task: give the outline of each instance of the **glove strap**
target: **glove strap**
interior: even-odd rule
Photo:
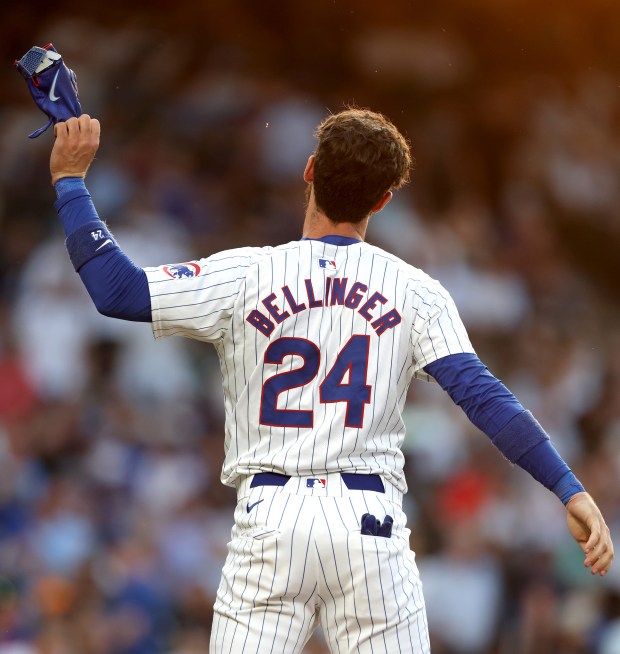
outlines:
[[[53,122],[53,118],[50,118],[47,123],[47,124],[28,135],[28,138],[33,139],[37,137],[44,132],[51,126]]]

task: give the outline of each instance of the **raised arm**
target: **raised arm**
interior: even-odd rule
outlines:
[[[146,274],[123,253],[105,224],[100,218],[84,183],[84,179],[97,151],[100,140],[100,125],[98,120],[84,114],[79,117],[55,124],[55,141],[50,160],[51,179],[58,196],[55,206],[65,229],[67,249],[74,267],[79,274],[98,311],[104,315],[128,320],[146,322],[151,320],[151,306]]]

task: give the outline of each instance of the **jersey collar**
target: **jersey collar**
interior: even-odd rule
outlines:
[[[363,242],[359,239],[338,235],[328,235],[315,239],[308,238],[306,237],[302,237],[301,240],[315,240],[334,245],[339,246],[345,246],[358,244]]]

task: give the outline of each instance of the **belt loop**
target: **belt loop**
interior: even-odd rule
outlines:
[[[290,476],[272,472],[262,472],[254,475],[251,482],[250,489],[259,486],[283,486],[288,482],[291,477]]]
[[[344,483],[349,490],[366,490],[381,493],[385,493],[385,489],[383,481],[379,475],[373,474],[343,473],[341,473],[341,477]]]

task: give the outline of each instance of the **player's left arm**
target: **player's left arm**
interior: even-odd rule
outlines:
[[[485,433],[508,460],[524,469],[543,485],[556,494],[566,507],[568,526],[571,534],[586,553],[585,565],[595,574],[604,575],[611,564],[614,554],[610,534],[600,511],[590,496],[554,447],[548,435],[530,412],[526,411],[514,395],[506,388],[502,382],[493,376],[474,353],[461,353],[447,356],[433,362],[424,367],[424,371],[431,375],[463,410],[472,422]]]
[[[85,178],[88,170],[95,156],[99,146],[101,129],[99,121],[83,113],[79,118],[71,118],[64,122],[58,122],[54,128],[55,140],[50,159],[50,169],[52,185],[56,184],[61,178],[74,177]]]
[[[67,238],[66,244],[72,262],[99,312],[106,316],[144,322],[151,321],[151,303],[147,278],[144,270],[133,263],[120,248],[104,222],[100,218],[84,183],[84,179],[98,149],[100,138],[100,122],[83,113],[79,118],[73,118],[55,125],[55,141],[50,160],[51,179],[58,196],[55,205],[62,222]]]

